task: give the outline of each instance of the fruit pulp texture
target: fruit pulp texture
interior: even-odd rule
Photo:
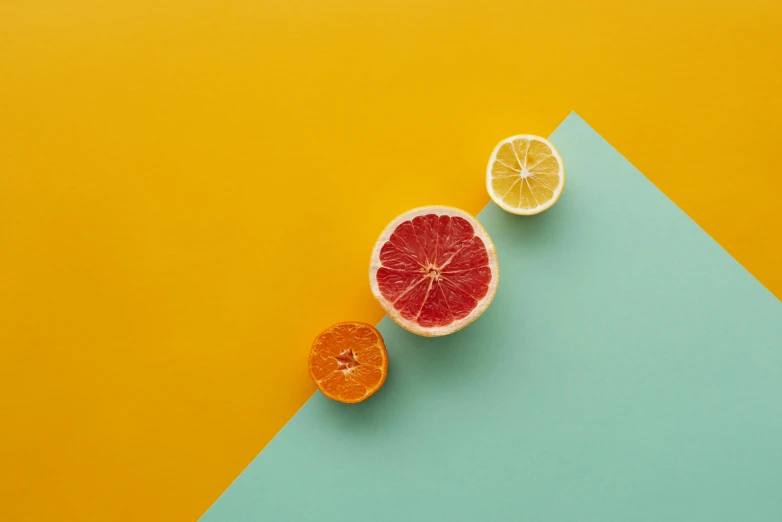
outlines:
[[[524,208],[534,208],[552,200],[560,182],[560,165],[549,147],[542,142],[526,139],[520,139],[510,143],[503,144],[498,151],[492,169],[492,189],[504,203],[513,207]]]
[[[401,223],[382,247],[380,254],[381,267],[377,272],[377,281],[381,293],[405,319],[412,320],[425,327],[445,326],[468,315],[487,294],[492,276],[486,246],[466,219],[456,216],[428,214]]]

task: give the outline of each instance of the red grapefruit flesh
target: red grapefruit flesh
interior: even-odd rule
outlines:
[[[487,308],[495,293],[499,277],[499,270],[495,250],[490,238],[478,221],[466,212],[448,207],[432,206],[412,210],[396,218],[382,233],[373,250],[370,268],[370,284],[374,295],[392,319],[407,330],[423,336],[440,336],[455,332],[473,321]]]

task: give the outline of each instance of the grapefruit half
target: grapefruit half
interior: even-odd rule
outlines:
[[[486,231],[474,217],[459,209],[441,206],[431,206],[411,210],[394,219],[381,234],[373,249],[370,265],[370,284],[373,294],[391,318],[403,328],[421,336],[440,336],[452,333],[468,325],[485,311],[495,294],[499,278],[499,269],[494,246]]]

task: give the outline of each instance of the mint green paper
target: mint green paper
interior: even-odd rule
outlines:
[[[537,217],[516,217],[490,204],[478,215],[496,244],[502,277],[494,302],[477,322],[454,335],[430,340],[407,333],[386,318],[379,324],[390,353],[389,378],[383,389],[367,402],[352,406],[337,404],[316,393],[201,519],[205,522],[468,522],[721,522],[782,522],[782,304],[580,118],[572,113],[550,137],[567,163],[567,186],[557,206]]]

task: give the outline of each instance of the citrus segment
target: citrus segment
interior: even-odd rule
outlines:
[[[356,322],[337,323],[321,333],[314,341],[311,348],[308,364],[310,376],[325,396],[341,402],[354,403],[363,401],[379,389],[385,381],[388,364],[387,352],[381,335],[372,325]]]
[[[420,335],[432,336],[449,334],[469,324],[487,308],[496,290],[499,273],[494,247],[488,235],[475,218],[463,211],[447,207],[425,207],[410,211],[394,220],[382,233],[374,248],[370,266],[370,284],[374,295],[392,319],[408,330]]]
[[[492,200],[504,210],[521,215],[531,215],[539,213],[553,206],[561,195],[565,180],[565,171],[561,157],[552,144],[543,138],[530,135],[518,135],[504,140],[497,145],[490,158],[487,170],[487,189]]]

